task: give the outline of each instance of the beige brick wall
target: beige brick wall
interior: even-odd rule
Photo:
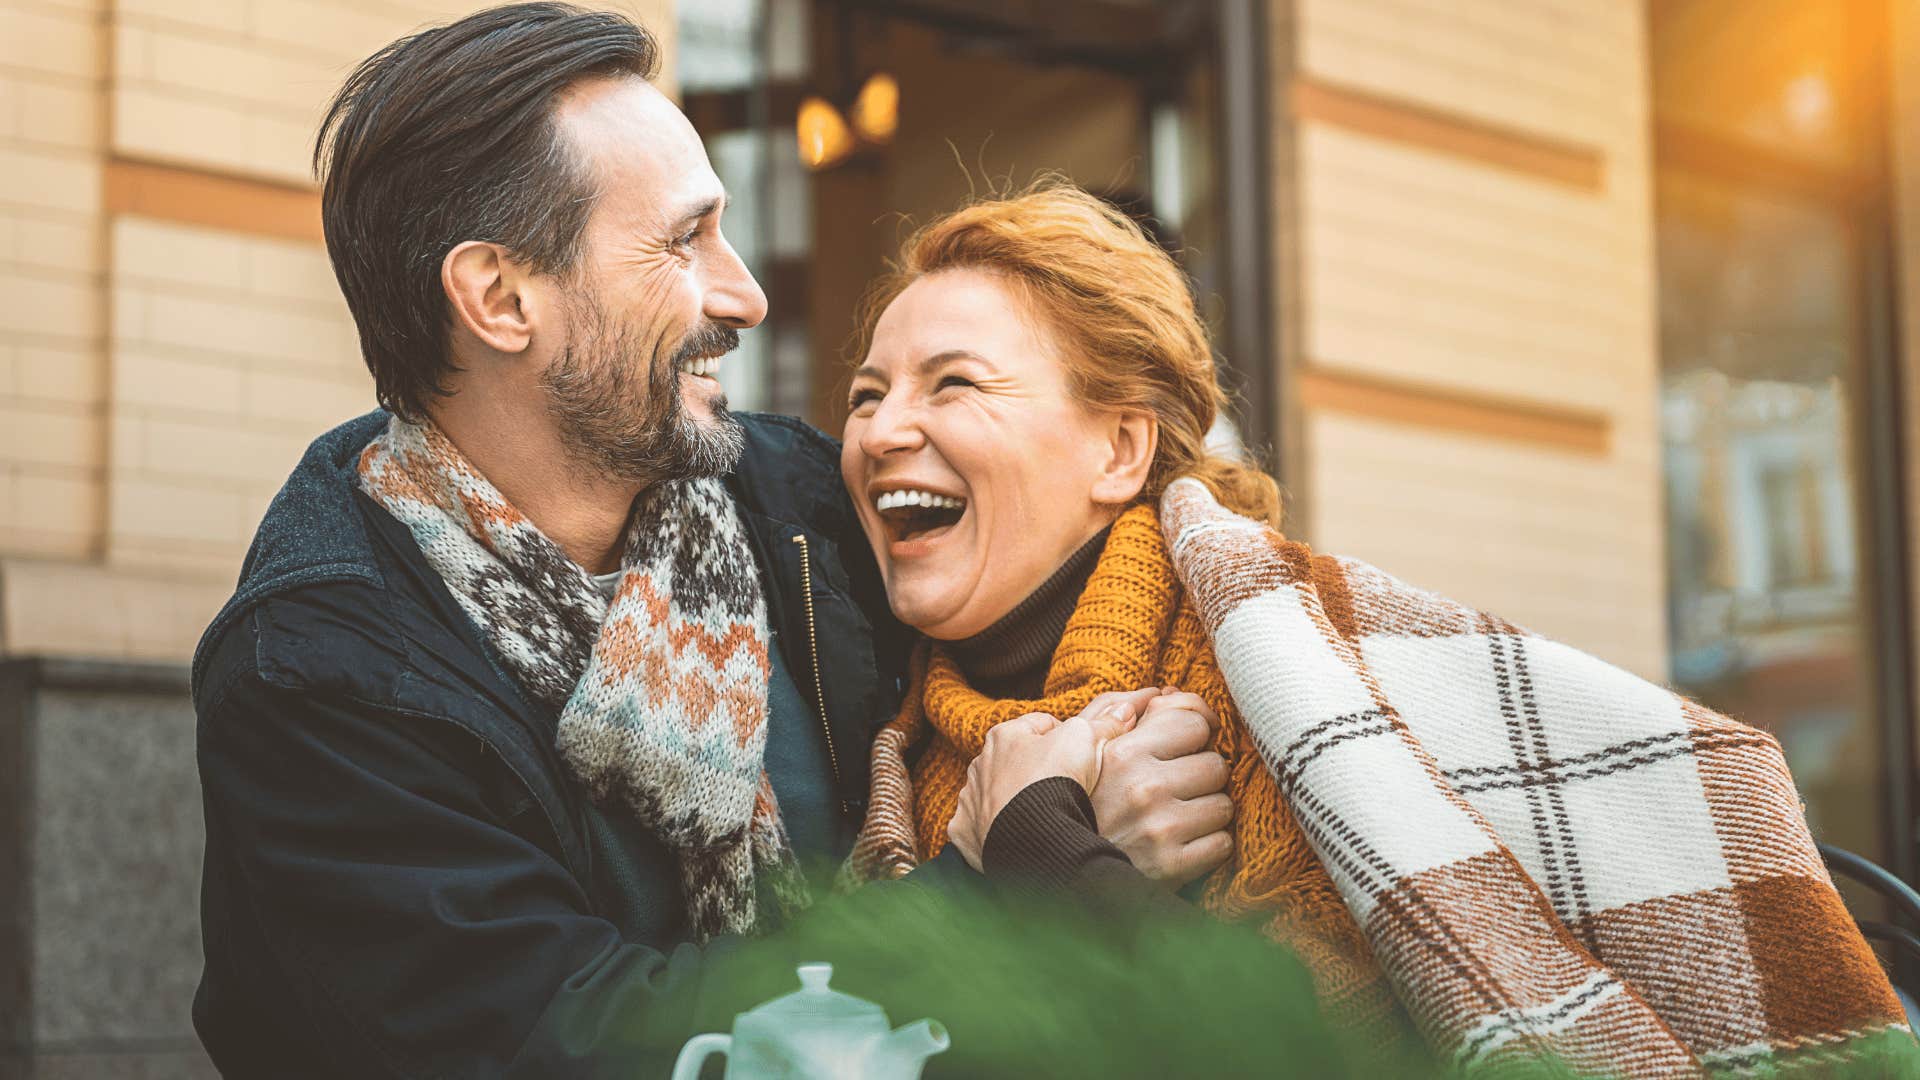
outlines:
[[[107,556],[116,565],[231,573],[265,505],[313,435],[374,405],[371,384],[359,355],[352,325],[321,247],[122,217],[112,229],[113,360],[110,379],[111,463]]]
[[[1662,514],[1656,398],[1657,365],[1644,31],[1639,5],[1605,0],[1298,0],[1293,48],[1303,75],[1502,128],[1597,149],[1605,158],[1604,187],[1597,193],[1370,135],[1309,123],[1298,132],[1302,348],[1307,360],[1330,369],[1541,405],[1597,411],[1611,423],[1611,447],[1603,456],[1330,413],[1306,420],[1307,533],[1318,545],[1372,561],[1407,580],[1473,602],[1650,676],[1666,675]]]
[[[7,298],[0,305],[0,552],[85,559],[99,550],[105,439],[102,404],[104,315],[102,295],[103,244],[99,229],[105,42],[104,5],[92,2],[55,4],[32,0],[0,0],[0,296]]]
[[[397,37],[489,5],[419,0],[119,0],[113,34],[113,149],[132,156],[284,181],[309,181],[313,134],[327,101],[354,64]],[[642,0],[638,2],[593,5],[633,15],[670,45],[672,0]]]
[[[371,386],[322,246],[103,212],[103,176],[115,156],[305,186],[314,128],[325,103],[354,63],[397,36],[483,5],[406,0],[0,0],[0,296],[0,528],[0,654],[35,652],[182,660],[227,590],[266,503],[312,436],[372,406]],[[635,16],[664,40],[671,86],[672,1],[604,4]]]

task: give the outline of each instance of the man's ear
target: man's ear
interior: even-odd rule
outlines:
[[[497,244],[469,240],[454,247],[443,260],[441,274],[443,288],[450,302],[455,321],[487,346],[501,353],[520,353],[530,345],[536,302],[529,287],[529,275]]]
[[[1157,447],[1158,417],[1147,412],[1120,412],[1108,418],[1106,428],[1109,450],[1108,458],[1092,489],[1092,497],[1095,502],[1110,505],[1123,505],[1131,502],[1145,485],[1153,463]]]

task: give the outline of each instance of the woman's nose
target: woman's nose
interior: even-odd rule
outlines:
[[[924,444],[924,435],[911,408],[891,395],[880,401],[873,413],[867,417],[859,438],[860,449],[869,457],[878,458],[890,453],[914,449]]]

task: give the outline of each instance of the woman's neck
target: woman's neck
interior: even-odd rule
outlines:
[[[974,689],[995,698],[1036,698],[1042,695],[1049,664],[1108,539],[1110,525],[1091,537],[1027,597],[985,630],[968,638],[944,644],[946,649]]]

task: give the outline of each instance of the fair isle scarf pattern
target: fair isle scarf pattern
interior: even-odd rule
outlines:
[[[1222,507],[1203,484],[1187,478],[1168,486],[1160,514],[1177,573],[1201,611],[1233,698],[1292,810],[1370,941],[1380,965],[1434,1047],[1465,1068],[1555,1057],[1583,1075],[1818,1074],[1871,1051],[1913,1065],[1917,1051],[1897,997],[1836,892],[1803,818],[1798,795],[1776,740],[1603,662],[1451,600],[1408,586],[1361,562],[1320,555]]]
[[[360,487],[408,528],[426,558],[526,692],[558,715],[557,750],[598,805],[627,808],[677,853],[690,925],[699,940],[753,929],[757,914],[757,881],[785,906],[803,902],[802,888],[764,765],[770,656],[766,607],[750,546],[731,499],[716,478],[654,484],[636,500],[624,542],[621,581],[611,601],[605,600],[586,571],[504,499],[436,427],[394,418],[358,459]]]

